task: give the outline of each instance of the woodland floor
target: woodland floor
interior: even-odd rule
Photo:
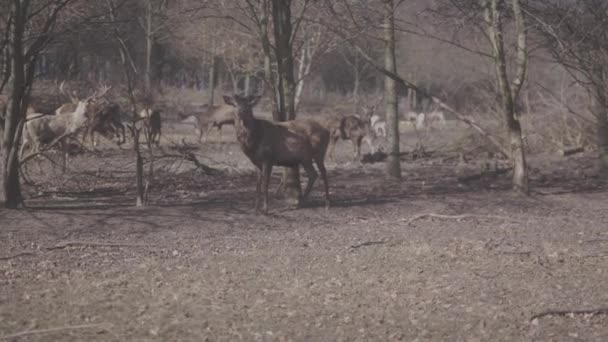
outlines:
[[[295,210],[285,208],[274,192],[281,176],[278,169],[273,178],[269,216],[254,213],[255,174],[227,131],[222,142],[202,144],[196,152],[202,162],[222,171],[209,176],[174,157],[168,141],[180,138],[177,133],[162,142],[165,157],[157,159],[155,176],[149,188],[149,207],[134,208],[133,155],[129,150],[111,148],[74,157],[67,174],[45,161],[41,175],[35,161],[29,162],[29,174],[36,185],[25,185],[28,209],[14,211],[0,210],[0,341],[222,341],[245,340],[280,341],[355,341],[359,340],[458,341],[608,341],[608,183],[597,176],[592,153],[566,157],[539,155],[530,157],[532,197],[513,194],[508,173],[490,173],[475,178],[483,169],[482,162],[460,163],[457,152],[436,152],[424,158],[403,157],[403,182],[387,182],[383,175],[383,164],[349,163],[350,143],[340,142],[336,162],[328,163],[333,206],[325,211],[320,182],[316,184],[307,207]],[[597,310],[593,313],[555,313],[533,318],[549,310]],[[404,137],[404,147],[411,149],[411,137]]]

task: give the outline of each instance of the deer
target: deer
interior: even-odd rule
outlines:
[[[354,150],[353,160],[356,160],[360,155],[360,151],[361,143],[369,131],[368,124],[356,115],[349,115],[336,119],[325,120],[326,128],[331,132],[330,141],[329,154],[332,159],[334,159],[334,151],[338,140],[351,140]]]
[[[273,122],[253,117],[253,108],[259,101],[262,96],[256,95],[243,96],[235,95],[223,97],[226,104],[235,107],[235,128],[237,140],[243,152],[255,166],[257,175],[255,203],[255,211],[259,210],[260,191],[263,195],[262,212],[267,215],[268,209],[268,187],[273,166],[280,166],[294,168],[302,166],[308,177],[308,182],[301,199],[305,201],[311,191],[318,174],[313,165],[316,164],[324,183],[325,197],[325,207],[329,208],[330,202],[327,175],[324,163],[325,154],[329,140],[329,131],[316,121],[312,120]]]
[[[77,133],[85,126],[88,120],[87,115],[87,111],[91,103],[106,93],[111,88],[104,86],[85,99],[79,100],[74,111],[72,112],[60,115],[54,115],[34,114],[27,119],[25,126],[20,154],[22,160],[26,145],[30,145],[30,150],[34,153],[40,152],[40,146],[44,144],[51,145]],[[68,157],[67,145],[63,141],[64,157],[63,163],[64,171],[67,167]]]
[[[220,135],[220,141],[221,139],[221,130],[224,125],[234,125],[235,121],[235,107],[234,107],[225,103],[218,106],[209,106],[206,111],[197,115],[197,128],[199,136],[198,141],[201,142],[204,134],[209,134],[212,128],[217,127]]]
[[[365,116],[369,118],[369,120],[371,128],[376,135],[377,136],[382,137],[386,137],[386,121],[379,116],[379,115],[375,113],[375,106],[370,106]]]
[[[427,114],[427,119],[428,125],[431,126],[435,123],[438,123],[440,128],[446,126],[446,120],[443,111],[436,109]]]
[[[89,122],[87,126],[87,130],[83,137],[83,143],[87,135],[90,136],[92,145],[97,147],[98,143],[94,134],[96,132],[108,138],[115,137],[119,140],[115,141],[119,146],[126,142],[125,127],[121,120],[122,110],[120,106],[112,101],[98,105],[96,105],[89,117]]]
[[[162,126],[161,113],[161,109],[144,108],[139,114],[140,119],[142,119],[146,128],[147,132],[147,138],[150,143],[155,143],[157,147],[160,145],[161,130]]]
[[[107,137],[113,135],[118,138],[117,144],[120,145],[126,141],[125,128],[121,121],[121,108],[116,104],[106,100],[105,102],[97,103],[88,110],[86,114],[88,120],[87,129],[84,133],[83,138],[83,144],[87,135],[91,137],[91,143],[94,147],[98,145],[94,135],[95,131]],[[79,101],[75,91],[69,92],[65,87],[65,80],[59,86],[60,93],[70,98],[71,102],[67,102],[63,104],[55,110],[55,115],[61,115],[74,112]]]

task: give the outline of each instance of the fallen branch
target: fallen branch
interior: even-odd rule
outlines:
[[[565,148],[560,151],[562,156],[568,156],[584,152],[584,147],[575,147],[573,148]]]
[[[205,173],[205,174],[209,175],[217,173],[219,171],[206,165],[200,162],[192,152],[186,152],[182,154],[185,160],[191,161],[198,167],[196,168],[202,169]]]
[[[20,252],[15,254],[3,256],[0,256],[0,260],[8,260],[16,258],[23,256],[32,256],[36,254],[33,252],[27,251],[23,251],[25,252]]]
[[[583,309],[561,310],[547,310],[534,315],[530,319],[530,321],[547,316],[565,316],[578,314],[595,315],[599,314],[608,315],[608,307],[598,307],[600,308],[587,309]]]
[[[86,329],[101,328],[106,331],[109,324],[107,323],[100,323],[98,324],[90,324],[78,325],[59,327],[44,329],[28,330],[12,334],[0,336],[0,340],[7,340],[30,335],[50,333],[63,331],[68,330]]]
[[[48,250],[62,249],[64,248],[77,246],[100,247],[154,247],[157,245],[141,244],[136,244],[116,242],[106,242],[84,241],[68,241],[64,242],[45,248]]]
[[[405,221],[410,225],[414,222],[421,219],[428,218],[451,219],[456,220],[460,220],[469,218],[490,219],[510,221],[515,222],[520,222],[511,218],[502,216],[486,215],[469,214],[453,215],[447,215],[432,213],[425,213],[423,214],[416,215],[408,219],[398,220],[402,222]]]
[[[355,249],[367,246],[378,245],[384,244],[387,242],[383,240],[381,241],[370,241],[364,242],[360,244],[350,246],[351,249]]]

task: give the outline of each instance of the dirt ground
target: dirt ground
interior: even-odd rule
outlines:
[[[46,162],[40,175],[34,162],[27,168],[36,185],[26,185],[28,209],[13,211],[0,210],[0,341],[361,341],[365,340],[446,341],[607,341],[608,333],[608,183],[598,176],[592,153],[567,157],[540,155],[530,157],[533,196],[525,197],[510,192],[508,172],[480,174],[485,165],[477,158],[464,165],[456,152],[443,150],[423,158],[403,157],[403,182],[388,182],[383,175],[383,164],[349,163],[350,145],[340,141],[337,161],[328,163],[333,206],[327,211],[323,208],[322,186],[317,182],[307,207],[295,210],[285,208],[273,193],[268,217],[253,212],[255,175],[227,130],[221,142],[203,144],[196,152],[201,161],[222,171],[208,176],[175,157],[169,144],[178,134],[163,139],[164,157],[157,158],[155,177],[149,188],[150,207],[134,208],[133,153],[113,148],[76,156],[65,174]],[[597,313],[551,313],[546,310],[591,310]],[[412,150],[412,136],[404,134],[404,149]],[[280,173],[273,175],[273,189],[278,185]]]

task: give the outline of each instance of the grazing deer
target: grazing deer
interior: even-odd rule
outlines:
[[[60,141],[69,136],[75,135],[79,131],[86,125],[88,119],[86,115],[88,108],[93,101],[102,96],[111,88],[103,87],[84,100],[79,100],[74,111],[72,112],[60,115],[52,115],[34,114],[29,117],[26,122],[20,154],[22,159],[25,147],[30,144],[30,150],[36,152],[40,151],[40,146],[44,144],[53,144]],[[64,153],[63,168],[67,169],[68,157],[67,144],[63,142]]]
[[[325,152],[329,138],[329,131],[313,120],[299,121],[289,121],[276,123],[254,117],[252,109],[259,101],[260,96],[224,96],[225,103],[235,107],[236,111],[235,122],[236,135],[243,152],[257,168],[257,175],[255,207],[258,211],[260,190],[263,194],[263,204],[262,211],[267,214],[268,208],[268,190],[272,166],[280,166],[293,168],[302,165],[308,177],[308,182],[302,197],[304,201],[308,196],[318,175],[313,165],[313,161],[317,166],[324,182],[326,208],[330,206],[329,189],[324,161]]]

